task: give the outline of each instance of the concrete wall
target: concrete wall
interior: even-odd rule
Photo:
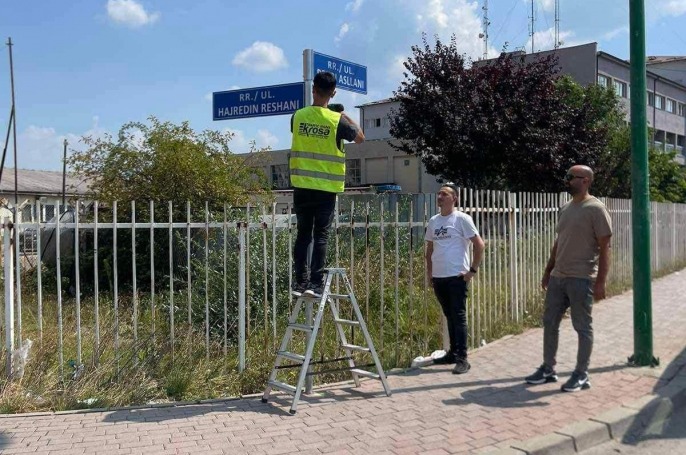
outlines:
[[[363,186],[383,184],[395,184],[400,185],[403,193],[436,192],[439,187],[435,177],[427,173],[418,157],[405,154],[392,148],[387,140],[373,140],[358,144],[346,144],[346,159],[359,159],[361,180],[359,186]],[[289,150],[268,151],[270,157],[268,165],[263,168],[271,183],[271,165],[288,165],[288,158]]]
[[[392,110],[399,110],[400,102],[391,102],[389,103],[384,103],[369,105],[360,108],[360,123],[367,140],[373,140],[386,139],[390,137],[390,132],[389,115]]]

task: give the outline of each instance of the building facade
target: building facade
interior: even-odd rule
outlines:
[[[389,98],[357,106],[360,112],[359,121],[367,140],[361,144],[346,144],[346,192],[371,192],[388,189],[405,193],[429,193],[437,191],[440,186],[437,176],[429,175],[418,158],[396,150],[391,145],[390,118],[399,107],[399,102]],[[683,164],[686,160],[685,138],[686,134],[686,57],[653,57],[648,59],[647,86],[648,123],[654,133],[652,140],[654,145],[664,150],[677,152],[677,161]],[[523,55],[527,59],[557,54],[560,73],[568,75],[581,85],[597,84],[614,89],[626,114],[626,121],[630,122],[630,63],[598,49],[597,42],[555,50]],[[280,202],[288,201],[290,193],[288,189],[290,185],[288,167],[289,150],[270,151],[270,159],[264,170],[273,188],[278,191]],[[474,64],[483,64],[488,61],[481,61]]]

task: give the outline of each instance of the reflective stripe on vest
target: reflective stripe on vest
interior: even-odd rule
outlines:
[[[336,134],[341,115],[326,108],[310,106],[299,110],[293,116],[293,137],[289,162],[290,167],[291,185],[297,188],[304,188],[337,193],[344,191],[345,171],[345,155],[338,147],[336,143]]]

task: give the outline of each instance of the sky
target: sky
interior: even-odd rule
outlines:
[[[368,67],[367,96],[339,90],[333,102],[342,103],[353,118],[360,116],[354,106],[392,96],[403,79],[403,63],[411,53],[411,46],[422,44],[422,34],[448,41],[454,33],[460,50],[476,60],[484,55],[482,34],[483,0],[300,0],[291,2],[258,0],[65,0],[0,0],[0,36],[5,44],[12,37],[15,85],[18,167],[26,169],[62,170],[63,141],[67,138],[69,151],[84,149],[80,137],[116,134],[125,122],[144,121],[150,116],[177,123],[188,121],[195,130],[231,130],[233,153],[249,152],[251,140],[259,147],[282,149],[290,147],[289,116],[212,121],[212,92],[302,81],[302,50],[310,49]],[[560,0],[560,35],[563,47],[597,41],[600,49],[624,59],[629,57],[628,0]],[[686,55],[686,0],[647,0],[646,45],[647,55]],[[496,56],[504,49],[531,49],[530,28],[531,0],[489,0],[488,57]],[[535,51],[553,48],[555,0],[534,0]],[[0,131],[4,143],[11,106],[9,47],[3,44],[0,56]],[[11,141],[5,166],[14,167]]]

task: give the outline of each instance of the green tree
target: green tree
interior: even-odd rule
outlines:
[[[471,62],[458,52],[455,36],[447,45],[437,39],[433,49],[424,36],[424,47],[412,46],[412,55],[405,63],[405,79],[394,95],[401,105],[391,118],[391,135],[396,138],[395,148],[420,157],[430,173],[464,186],[517,191],[559,191],[562,187],[562,176],[571,165],[579,163],[595,166],[608,141],[607,125],[602,122],[603,106],[594,106],[586,97],[576,98],[577,104],[565,102],[570,95],[556,84],[557,62],[553,56],[526,62],[523,57],[504,53],[497,59],[487,62]]]
[[[191,222],[205,221],[205,205],[207,201],[210,221],[222,220],[225,206],[244,206],[249,202],[265,201],[272,197],[262,170],[267,154],[254,149],[249,155],[235,155],[230,150],[231,133],[208,130],[197,134],[187,122],[176,124],[150,117],[148,123],[132,122],[122,126],[116,138],[107,135],[102,138],[84,137],[83,141],[87,147],[84,151],[76,151],[67,159],[70,170],[88,181],[94,199],[101,203],[98,214],[100,222],[110,222],[114,217],[113,202],[118,201],[117,222],[131,221],[131,201],[137,201],[135,213],[136,221],[150,221],[149,201],[155,202],[154,218],[157,222],[169,220],[169,201],[173,204],[172,218],[176,222],[187,221],[186,203],[191,202]],[[154,235],[154,246],[150,246],[150,234],[139,229],[136,233],[138,276],[141,288],[147,286],[150,281],[149,253],[152,249],[156,258],[155,277],[157,283],[163,283],[170,273],[176,276],[176,288],[185,287],[186,272],[191,269],[194,276],[202,276],[202,267],[193,267],[194,258],[201,257],[204,250],[205,229],[191,229],[191,263],[187,261],[186,230],[174,229],[172,252],[175,264],[169,267],[169,230],[160,229]],[[112,285],[114,254],[117,253],[119,286],[125,289],[132,283],[132,268],[131,229],[117,230],[117,247],[114,251],[113,230],[103,229],[98,232],[98,255],[101,289]],[[91,277],[94,243],[93,231],[87,230],[80,236],[82,256],[82,287],[92,289],[95,277]],[[214,254],[221,250],[224,242],[236,242],[233,237],[222,238],[216,230],[211,232],[210,249]],[[94,216],[94,210],[81,212],[81,221],[90,221]],[[69,254],[64,260],[69,261],[73,259]]]
[[[197,134],[186,121],[178,125],[149,117],[149,124],[134,122],[123,124],[115,140],[108,134],[104,138],[84,137],[83,141],[87,147],[85,151],[75,151],[68,159],[68,165],[73,172],[87,180],[93,193],[94,199],[105,202],[120,201],[133,201],[166,203],[171,200],[176,207],[185,207],[186,201],[204,205],[206,200],[212,208],[222,207],[224,203],[243,205],[256,195],[266,195],[267,182],[260,168],[265,159],[264,154],[257,151],[246,156],[235,155],[229,150],[233,133],[207,130]]]

